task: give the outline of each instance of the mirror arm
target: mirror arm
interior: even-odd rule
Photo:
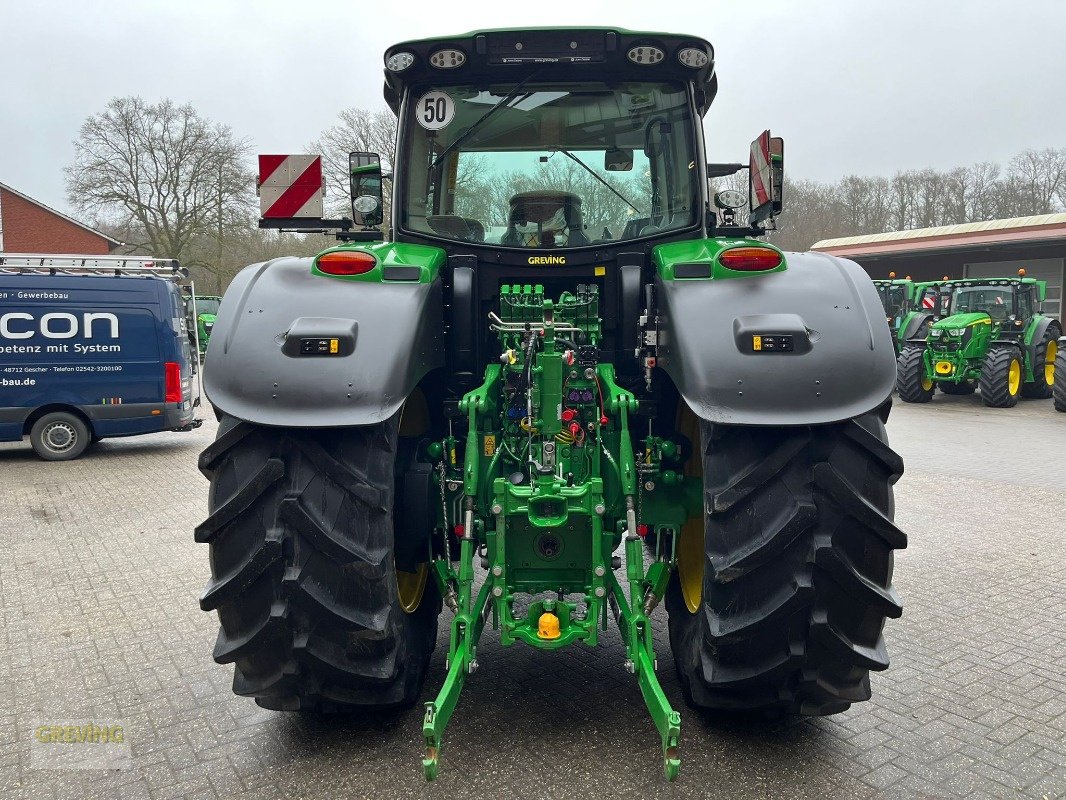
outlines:
[[[733,163],[708,163],[706,166],[708,178],[725,177],[736,173],[743,169],[749,168],[747,164]]]

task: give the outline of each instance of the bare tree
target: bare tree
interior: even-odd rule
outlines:
[[[228,233],[247,226],[253,201],[254,177],[248,168],[249,142],[235,138],[230,127],[204,118],[190,105],[178,105],[166,99],[153,105],[138,97],[113,98],[104,111],[86,119],[75,142],[75,162],[66,169],[67,197],[73,208],[129,231],[135,245],[157,255],[209,267],[211,262],[199,240],[210,239],[219,245]]]
[[[1066,186],[1066,149],[1055,149],[1050,148],[1040,151],[1029,149],[1012,158],[1009,167],[1008,182],[1013,187],[1017,211],[1022,214],[1038,214],[1047,213],[1058,197],[1060,202]]]
[[[350,152],[358,151],[378,153],[381,157],[383,170],[390,171],[395,161],[397,118],[388,110],[372,111],[360,108],[351,107],[342,110],[338,116],[338,123],[325,130],[307,146],[307,152],[321,155],[326,186],[328,207],[331,214],[350,216],[349,197],[350,175],[348,157]],[[383,186],[385,219],[388,219],[392,190],[391,181],[384,181]]]

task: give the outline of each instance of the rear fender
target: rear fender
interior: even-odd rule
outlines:
[[[913,341],[925,341],[925,336],[920,336],[919,333],[925,325],[927,327],[932,317],[932,313],[926,312],[912,311],[906,315],[901,325],[899,333],[899,340],[901,344]]]
[[[890,396],[895,380],[895,351],[880,299],[868,275],[857,264],[822,253],[787,253],[786,270],[722,278],[718,268],[706,279],[679,279],[660,262],[655,294],[663,322],[658,350],[658,365],[671,377],[685,401],[698,416],[713,423],[755,425],[804,425],[828,423],[853,417],[881,406]],[[792,335],[793,352],[754,351],[753,336]]]
[[[418,282],[354,281],[313,274],[311,258],[281,258],[244,268],[232,282],[221,303],[204,366],[205,392],[215,407],[238,418],[263,425],[297,427],[325,427],[375,424],[393,416],[426,373],[443,365],[442,289],[435,267]],[[337,342],[336,353],[305,354],[300,344],[311,338]]]
[[[1043,354],[1036,352],[1041,340],[1048,331],[1049,327],[1053,327],[1060,333],[1055,334],[1055,339],[1062,335],[1062,325],[1053,317],[1046,317],[1039,314],[1030,326],[1030,330],[1025,333],[1025,355],[1029,362],[1025,371],[1030,379],[1035,380],[1035,375],[1038,365]]]

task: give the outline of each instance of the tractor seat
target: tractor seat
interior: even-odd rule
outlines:
[[[485,229],[482,223],[475,219],[449,214],[445,215],[431,215],[426,218],[427,224],[435,233],[455,239],[471,242],[483,242],[485,237]]]
[[[501,239],[501,245],[524,247],[555,247],[588,245],[590,241],[583,231],[580,196],[565,192],[546,190],[537,190],[517,194],[510,199],[509,219],[507,229]]]

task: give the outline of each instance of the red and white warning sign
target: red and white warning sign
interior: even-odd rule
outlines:
[[[772,182],[770,146],[770,131],[766,130],[751,144],[749,170],[752,193],[752,209],[758,208],[771,202]]]
[[[315,155],[258,155],[259,166],[258,187],[260,199],[261,217],[266,218],[321,218],[323,214],[324,187],[321,162],[321,156]]]

